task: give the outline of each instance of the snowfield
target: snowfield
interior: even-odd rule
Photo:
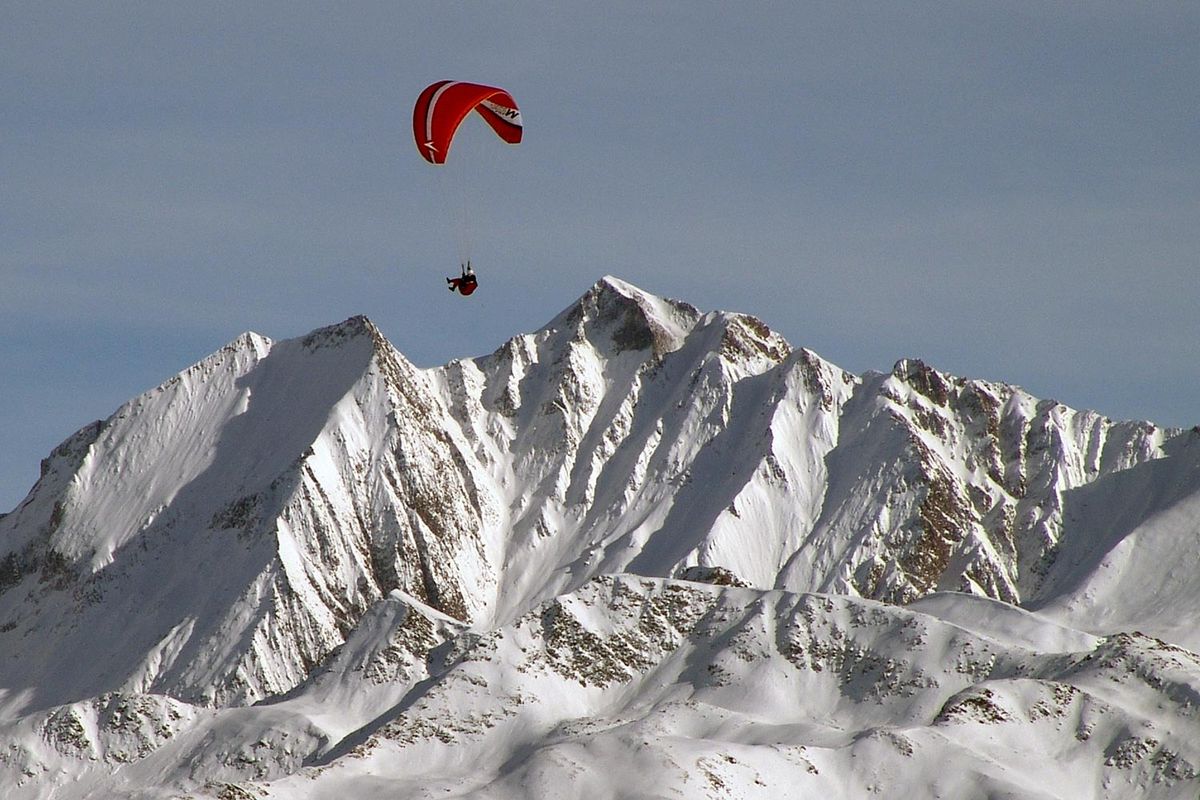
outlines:
[[[1200,794],[1200,432],[1118,421],[1032,397],[1016,386],[946,375],[917,360],[901,360],[890,374],[853,375],[786,341],[750,315],[702,311],[607,276],[539,331],[515,337],[489,355],[418,370],[361,316],[286,342],[250,333],[69,438],[48,457],[28,498],[0,520],[0,796],[7,798],[644,798],[651,797],[1176,798]]]

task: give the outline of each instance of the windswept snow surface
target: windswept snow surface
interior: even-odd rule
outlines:
[[[68,439],[43,462],[42,477],[20,507],[0,518],[0,796],[16,798],[735,797],[1180,797],[1200,793],[1200,563],[1200,433],[1113,420],[1032,397],[1018,387],[945,375],[917,360],[900,361],[891,373],[855,376],[784,340],[753,316],[696,310],[607,276],[539,331],[515,337],[490,355],[417,370],[361,316],[286,342],[249,334]]]

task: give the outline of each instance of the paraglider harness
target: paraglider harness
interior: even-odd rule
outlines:
[[[451,292],[458,290],[464,297],[474,292],[477,287],[478,283],[469,260],[462,267],[461,277],[456,278],[447,278],[448,288]]]

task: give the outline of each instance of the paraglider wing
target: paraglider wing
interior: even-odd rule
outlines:
[[[515,101],[507,91],[494,87],[455,81],[440,81],[427,87],[419,96],[413,111],[414,140],[419,151],[426,160],[434,164],[445,163],[454,135],[462,122],[471,111],[476,111],[501,139],[511,144],[520,143],[522,135],[521,115]]]

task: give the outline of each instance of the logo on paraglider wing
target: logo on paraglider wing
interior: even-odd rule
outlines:
[[[515,125],[521,126],[521,116],[518,109],[500,105],[488,100],[484,100],[481,104],[498,116]]]
[[[437,148],[435,146],[433,140],[425,142],[424,147],[426,148],[431,152],[437,152]]]

